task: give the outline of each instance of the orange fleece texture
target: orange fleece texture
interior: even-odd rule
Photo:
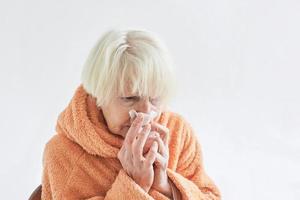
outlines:
[[[102,111],[97,108],[95,100],[84,89],[81,84],[77,89],[72,99],[67,107],[58,117],[55,134],[46,145],[43,156],[42,200],[54,199],[56,200],[60,199],[73,200],[79,199],[98,200],[151,200],[155,199],[162,200],[166,200],[170,198],[151,188],[148,194],[122,169],[122,166],[117,157],[117,154],[122,145],[123,138],[110,132],[107,127]],[[204,169],[202,159],[201,147],[190,124],[184,120],[181,115],[171,112],[162,112],[157,122],[168,127],[170,131],[169,148],[169,160],[167,172],[169,178],[179,191],[183,200],[217,200],[221,199],[219,189],[207,175]]]

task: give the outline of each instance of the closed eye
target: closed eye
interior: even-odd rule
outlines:
[[[127,97],[120,97],[120,98],[123,102],[130,103],[138,102],[142,99],[141,98],[140,96],[129,96]],[[154,98],[149,98],[150,102],[154,105],[158,105],[160,102],[160,98],[158,97]]]
[[[133,101],[133,100],[137,101],[141,98],[137,96],[131,96],[129,97],[121,97],[122,100],[129,101]]]

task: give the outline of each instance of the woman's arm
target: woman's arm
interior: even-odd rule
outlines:
[[[184,141],[183,148],[181,152],[177,167],[176,172],[172,170],[168,169],[168,176],[172,181],[179,191],[183,200],[190,200],[195,199],[204,200],[220,200],[221,196],[220,191],[211,179],[205,172],[203,164],[201,146],[191,126],[187,123],[186,123],[183,131],[185,136]]]

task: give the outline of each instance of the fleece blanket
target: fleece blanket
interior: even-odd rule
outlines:
[[[162,200],[170,199],[153,188],[147,193],[131,179],[123,169],[117,157],[117,154],[122,145],[123,138],[110,132],[107,126],[101,109],[97,108],[95,98],[91,97],[84,89],[81,84],[76,90],[74,95],[69,103],[66,107],[59,115],[56,127],[56,132],[50,140],[46,143],[43,155],[42,200],[59,199],[67,199],[74,200],[78,199],[99,200],[151,200],[155,199]],[[169,178],[180,193],[181,199],[186,200],[217,200],[221,199],[220,191],[205,171],[202,158],[201,146],[190,124],[180,115],[174,112],[166,111],[161,113],[157,122],[169,128],[170,132],[169,143],[169,160],[167,172]]]

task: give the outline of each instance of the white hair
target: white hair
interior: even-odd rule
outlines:
[[[163,105],[168,104],[175,94],[176,86],[175,75],[173,69],[173,63],[165,45],[151,32],[143,30],[112,30],[107,32],[97,41],[96,45],[92,48],[84,66],[81,77],[82,84],[85,90],[95,98],[96,96],[97,106],[107,105],[115,95],[125,95],[125,91],[136,93],[141,96],[159,97]]]

